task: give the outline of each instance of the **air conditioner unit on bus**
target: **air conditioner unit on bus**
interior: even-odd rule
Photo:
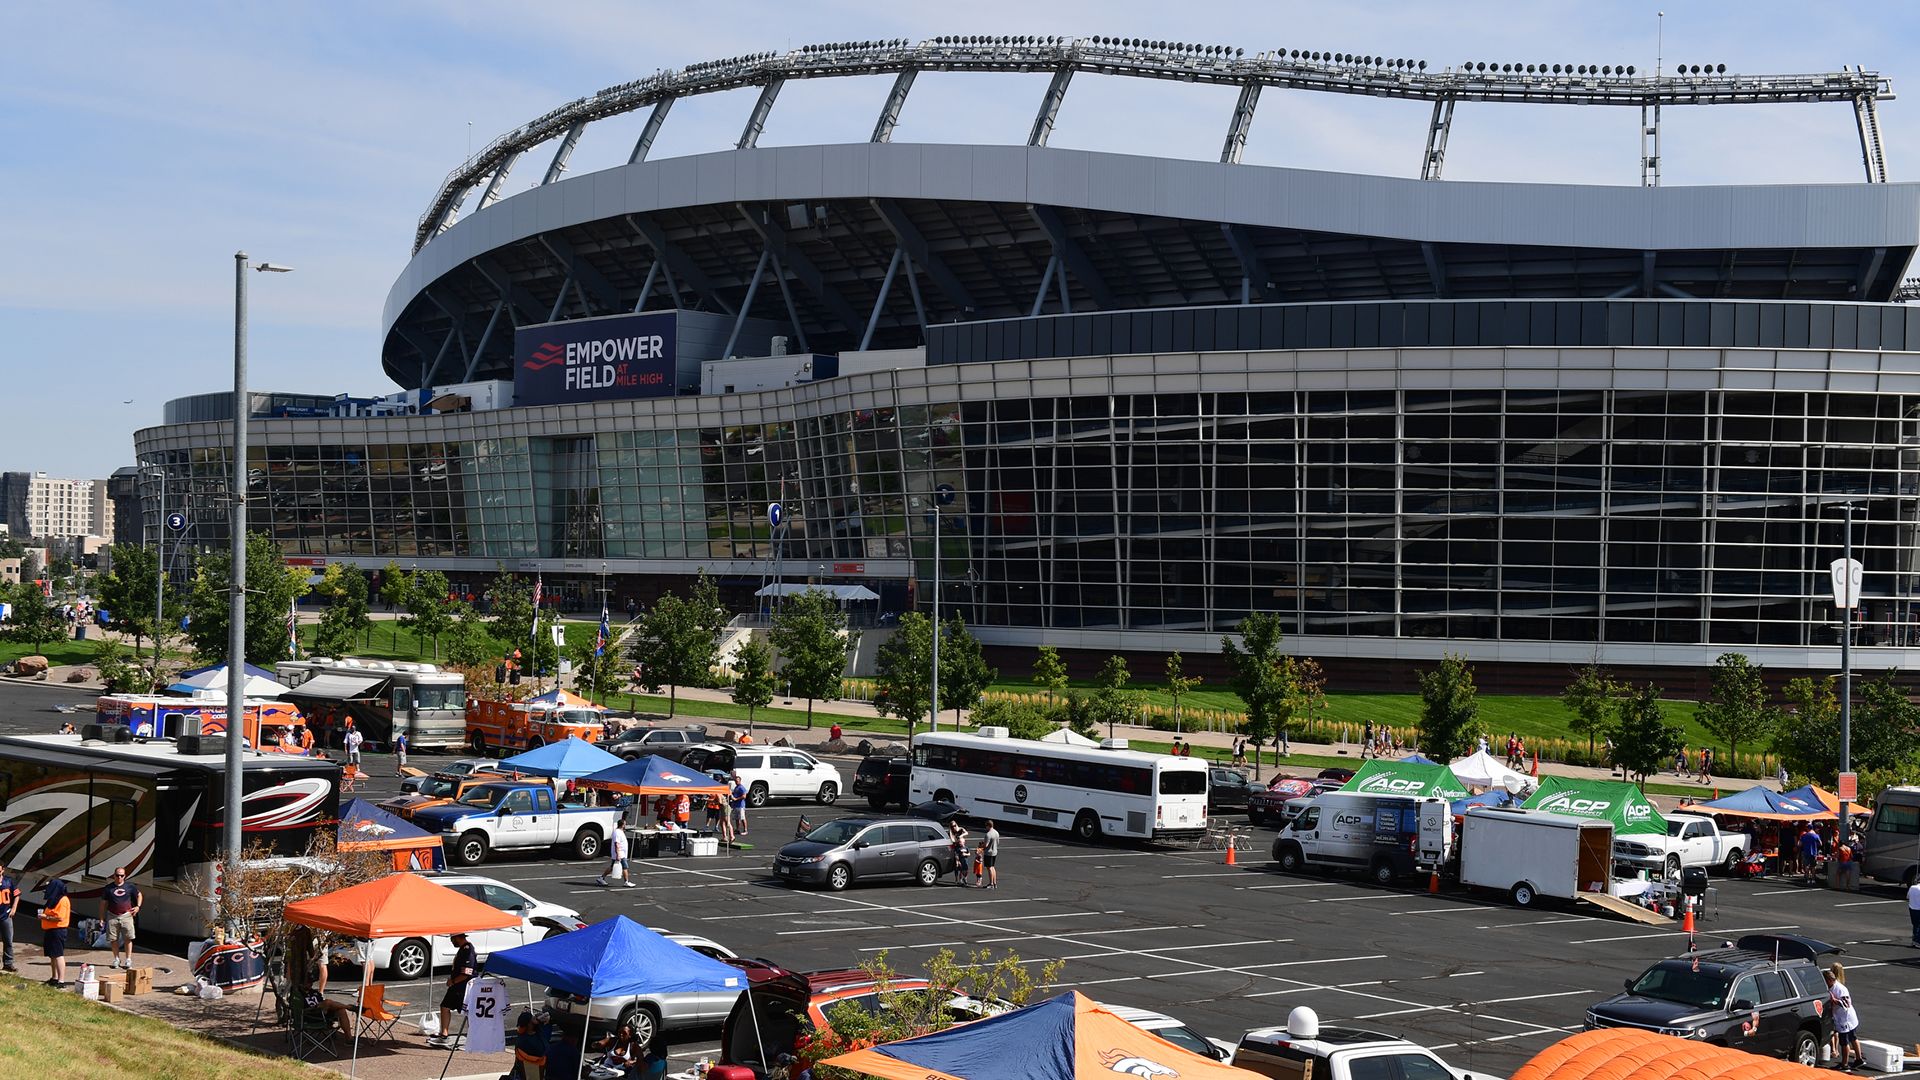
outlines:
[[[1127,739],[1102,739],[1099,744],[1100,749],[1113,750],[1125,750],[1129,749],[1129,744]]]
[[[1008,728],[1003,726],[981,726],[976,731],[976,736],[984,738],[1006,739],[1010,737],[1010,732]]]

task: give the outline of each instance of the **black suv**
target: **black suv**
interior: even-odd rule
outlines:
[[[683,728],[658,728],[640,727],[628,729],[614,738],[596,744],[602,749],[628,760],[648,755],[655,755],[679,763],[690,748],[708,742],[705,726],[695,725]]]
[[[863,759],[857,767],[852,789],[854,795],[866,797],[870,808],[881,811],[889,804],[898,804],[905,809],[909,804],[909,786],[911,759],[906,757],[885,758],[876,756]]]
[[[1827,990],[1816,958],[1839,948],[1799,936],[1757,934],[1742,937],[1731,946],[1660,961],[1626,984],[1626,992],[1593,1005],[1587,1012],[1586,1027],[1635,1027],[1764,1055],[1783,1056],[1804,1065],[1818,1066],[1818,1049],[1830,1035],[1832,1021],[1825,1008]]]

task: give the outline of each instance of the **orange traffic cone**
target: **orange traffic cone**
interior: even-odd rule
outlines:
[[[1437,870],[1431,871],[1428,886],[1428,894],[1438,894],[1440,890],[1440,879]]]
[[[1235,844],[1230,840],[1227,847],[1226,847],[1224,865],[1229,866],[1236,866]]]
[[[1695,933],[1695,917],[1692,903],[1689,898],[1684,907],[1683,930],[1686,934],[1691,935]]]

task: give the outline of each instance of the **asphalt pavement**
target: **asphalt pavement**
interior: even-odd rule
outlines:
[[[1066,959],[1059,984],[1108,1002],[1169,1012],[1208,1036],[1234,1041],[1250,1028],[1284,1024],[1291,1008],[1310,1005],[1323,1021],[1377,1029],[1433,1048],[1456,1067],[1504,1077],[1552,1041],[1581,1027],[1585,1008],[1657,959],[1685,951],[1685,934],[1564,908],[1516,910],[1502,896],[1429,895],[1423,887],[1378,888],[1351,878],[1279,874],[1267,858],[1273,831],[1253,830],[1255,850],[1226,867],[1221,854],[1112,843],[1090,846],[1050,833],[1005,827],[999,890],[875,883],[837,893],[794,889],[771,879],[770,858],[804,814],[816,824],[865,807],[779,800],[750,816],[750,850],[713,857],[636,860],[634,890],[596,886],[602,864],[503,855],[471,872],[495,876],[545,900],[575,908],[588,922],[619,913],[658,928],[709,937],[736,951],[800,970],[858,965],[884,952],[895,970],[911,974],[938,949],[1012,951],[1025,960]],[[1902,893],[1879,885],[1848,894],[1768,880],[1746,882],[1714,879],[1716,895],[1699,927],[1703,946],[1751,932],[1792,931],[1841,945],[1867,1038],[1913,1047],[1920,1035],[1920,950],[1912,949]],[[51,706],[92,695],[0,682],[0,732],[53,730],[63,718]],[[390,757],[368,754],[366,796],[377,800],[399,788]],[[672,1050],[679,1066],[716,1051],[718,1030],[691,1031]],[[836,759],[849,785],[855,761]],[[415,754],[414,765],[431,768],[432,756]]]

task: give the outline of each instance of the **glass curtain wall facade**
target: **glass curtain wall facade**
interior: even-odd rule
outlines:
[[[1093,358],[1104,373],[1048,394],[1023,361],[910,370],[816,385],[804,395],[726,395],[696,423],[646,411],[582,413],[563,436],[517,435],[519,409],[470,418],[482,438],[408,442],[410,419],[372,422],[361,441],[314,442],[303,421],[256,421],[250,469],[252,522],[292,556],[461,560],[482,574],[504,559],[646,560],[612,572],[770,574],[777,559],[788,581],[867,572],[865,563],[894,562],[896,595],[925,604],[932,574],[931,491],[944,482],[961,494],[943,518],[943,603],[985,627],[1225,633],[1250,611],[1279,612],[1290,635],[1704,646],[1832,645],[1835,636],[1824,567],[1839,554],[1841,502],[1856,504],[1855,551],[1867,566],[1863,644],[1917,645],[1914,551],[1920,540],[1920,392],[1784,388],[1817,380],[1778,377],[1772,390],[1579,388],[1404,388],[1311,388],[1305,374],[1248,371],[1246,355],[1199,357],[1199,374],[1220,366],[1240,390],[1138,390],[1113,358]],[[205,424],[205,444],[181,449],[165,427],[143,433],[142,466],[165,464],[169,509],[188,509],[192,546],[223,545],[226,468],[221,427]],[[1440,365],[1444,355],[1407,352],[1399,376]],[[158,529],[152,478],[142,480],[148,538]],[[779,536],[768,525],[766,506],[779,501],[787,512]]]

